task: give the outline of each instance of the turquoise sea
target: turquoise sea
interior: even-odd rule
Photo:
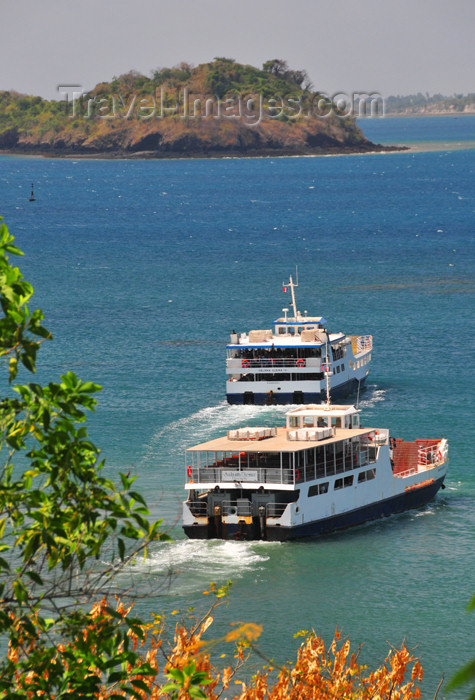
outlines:
[[[475,615],[465,609],[475,590],[475,472],[471,443],[474,438],[475,117],[362,120],[365,135],[379,143],[417,143],[419,151],[358,156],[208,160],[102,161],[1,156],[0,161],[0,212],[26,255],[21,261],[22,274],[35,285],[35,305],[43,309],[55,339],[41,348],[39,380],[49,381],[68,369],[103,385],[98,409],[89,424],[92,437],[103,449],[109,476],[131,469],[155,516],[162,516],[175,542],[153,548],[148,564],[137,563],[134,572],[137,584],[148,582],[154,590],[137,605],[141,612],[204,607],[207,584],[234,580],[230,604],[218,614],[213,633],[217,637],[233,621],[255,621],[265,625],[260,649],[279,663],[293,657],[298,641],[292,633],[312,627],[328,641],[337,626],[355,647],[364,643],[360,659],[373,667],[384,659],[389,644],[416,647],[424,665],[423,697],[432,698],[443,673],[447,679],[475,653]],[[289,301],[281,287],[298,264],[298,307],[328,319],[330,329],[372,334],[375,347],[368,386],[362,397],[363,422],[408,439],[444,436],[449,440],[451,460],[446,487],[428,507],[330,536],[287,543],[201,542],[185,540],[180,525],[186,447],[239,425],[281,422],[285,407],[228,406],[225,402],[225,346],[232,329],[268,328]],[[461,700],[469,694],[462,689],[448,697]],[[37,201],[28,202],[32,181]]]

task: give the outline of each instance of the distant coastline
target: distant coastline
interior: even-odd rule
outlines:
[[[389,117],[398,116],[452,116],[475,115],[475,93],[471,93],[466,95],[460,94],[449,96],[438,94],[432,95],[420,93],[402,96],[389,96],[385,101],[385,116]]]
[[[386,111],[383,118],[406,117],[411,117],[415,118],[420,117],[454,117],[475,116],[475,107],[473,110],[461,112],[453,111],[422,111],[406,112],[390,112]]]

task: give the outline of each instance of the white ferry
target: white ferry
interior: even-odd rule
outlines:
[[[445,439],[418,439],[410,442],[390,437],[388,430],[361,426],[358,411],[353,405],[333,405],[327,404],[299,406],[286,413],[286,427],[248,427],[230,431],[224,436],[187,449],[187,498],[183,506],[183,528],[189,538],[282,541],[297,537],[322,534],[421,506],[434,497],[443,484],[448,466],[448,445]]]
[[[308,316],[306,311],[302,314],[296,309],[295,288],[299,285],[290,278],[289,283],[283,285],[284,291],[291,290],[293,316],[288,316],[288,308],[283,308],[284,316],[274,320],[274,329],[262,330],[251,330],[247,333],[231,333],[227,349],[226,372],[227,376],[226,395],[229,404],[299,404],[323,402],[325,398],[325,373],[331,369],[330,389],[332,399],[337,399],[359,390],[364,384],[369,372],[373,344],[371,335],[346,336],[343,332],[329,333],[325,328],[326,322],[323,317]]]

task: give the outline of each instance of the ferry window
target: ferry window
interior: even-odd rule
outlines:
[[[304,422],[303,420],[304,426],[305,427],[313,427],[314,425],[314,420],[313,416],[304,416]]]
[[[352,476],[348,476],[344,477],[344,487],[347,487],[352,485],[353,483],[354,475],[350,475]]]
[[[328,492],[329,482],[325,482],[325,483],[313,485],[309,487],[308,493],[308,497],[324,494]]]
[[[299,426],[299,421],[298,417],[294,416],[291,416],[290,419],[290,427],[291,427],[295,428]]]
[[[342,488],[343,486],[343,479],[340,478],[335,480],[334,489],[337,490]]]
[[[376,469],[372,467],[372,469],[362,472],[358,475],[358,483],[371,480],[375,478]]]
[[[341,367],[341,371],[344,371],[345,369],[345,367],[344,362]]]

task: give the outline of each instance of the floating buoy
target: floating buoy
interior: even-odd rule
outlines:
[[[34,192],[33,184],[32,182],[31,189],[31,194],[29,200],[31,202],[35,201]]]

